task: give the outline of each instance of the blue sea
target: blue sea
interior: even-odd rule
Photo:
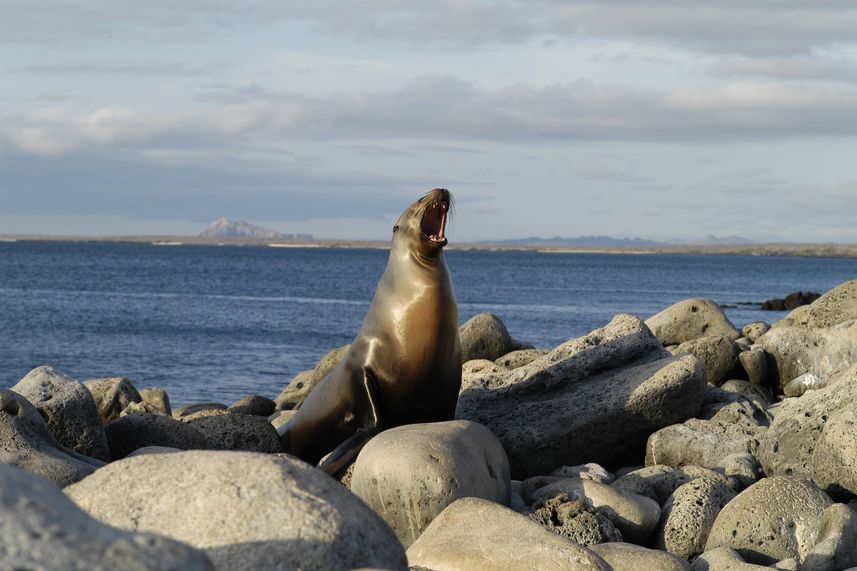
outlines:
[[[132,243],[29,242],[0,243],[0,387],[10,387],[36,365],[50,364],[80,380],[106,376],[128,376],[138,388],[157,386],[167,390],[174,404],[214,400],[228,404],[249,393],[275,397],[297,372],[311,368],[326,351],[350,342],[359,328],[386,263],[387,251],[368,249],[278,248],[263,246],[164,246]],[[571,254],[449,250],[446,254],[457,296],[461,323],[479,312],[493,312],[503,320],[514,337],[547,349],[606,324],[616,313],[627,312],[645,318],[682,299],[699,296],[716,300],[738,328],[751,321],[778,321],[784,313],[758,311],[758,303],[797,290],[825,291],[857,275],[857,259],[674,255]]]

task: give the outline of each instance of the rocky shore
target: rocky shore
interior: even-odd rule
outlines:
[[[344,347],[330,351],[313,370],[300,373],[274,400],[253,394],[233,404],[201,403],[172,410],[167,393],[157,388],[139,388],[123,377],[78,381],[48,366],[36,368],[0,397],[0,568],[54,570],[283,570],[287,569],[570,570],[844,570],[857,565],[857,279],[841,285],[775,323],[732,324],[718,306],[705,298],[684,300],[645,320],[619,314],[603,327],[551,349],[537,349],[512,337],[497,316],[481,313],[462,326],[463,379],[455,421],[394,427],[373,438],[337,480],[280,451],[277,429],[344,354]]]

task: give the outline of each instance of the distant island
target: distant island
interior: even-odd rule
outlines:
[[[308,241],[314,240],[312,234],[284,234],[272,229],[266,228],[244,221],[225,218],[221,218],[210,223],[203,231],[195,236],[199,238],[226,238],[249,239],[278,239]]]

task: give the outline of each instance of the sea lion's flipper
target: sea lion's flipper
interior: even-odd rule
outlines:
[[[331,452],[320,460],[317,467],[327,473],[332,475],[341,470],[354,460],[362,448],[370,439],[381,431],[381,421],[379,413],[378,384],[373,372],[367,365],[363,367],[363,387],[367,400],[368,405],[365,409],[365,413],[361,425],[353,435],[340,444]]]

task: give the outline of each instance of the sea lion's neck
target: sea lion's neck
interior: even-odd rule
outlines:
[[[410,267],[431,273],[447,271],[442,249],[430,255],[426,255],[410,244],[395,240],[394,241],[391,248],[388,266],[395,265],[405,267]]]

